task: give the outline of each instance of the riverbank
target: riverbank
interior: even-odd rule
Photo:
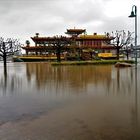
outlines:
[[[93,65],[106,64],[106,65],[109,64],[116,64],[118,62],[124,62],[122,63],[126,62],[124,63],[134,64],[134,60],[92,60],[90,61],[67,61],[55,62],[51,62],[51,65]]]

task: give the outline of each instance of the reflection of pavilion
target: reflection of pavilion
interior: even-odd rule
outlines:
[[[48,63],[28,63],[26,65],[26,69],[28,81],[29,79],[30,81],[32,77],[35,77],[36,81],[36,86],[37,84],[38,88],[42,88],[49,84],[53,89],[55,86],[55,84],[61,86],[66,86],[66,84],[70,84],[71,87],[77,89],[81,89],[86,88],[88,84],[92,85],[96,85],[95,86],[99,84],[109,86],[111,82],[111,73],[112,67],[110,66],[91,66],[93,65],[87,66],[62,66],[54,67],[52,66]]]

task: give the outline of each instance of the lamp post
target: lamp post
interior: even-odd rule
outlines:
[[[133,5],[132,8],[132,9],[131,13],[129,17],[132,18],[136,17],[135,18],[135,65],[137,68],[137,6]]]

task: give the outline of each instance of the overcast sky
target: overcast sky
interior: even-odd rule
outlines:
[[[0,0],[0,36],[5,37],[18,38],[23,44],[27,40],[31,40],[29,39],[37,33],[38,33],[42,36],[64,35],[64,32],[69,28],[83,28],[87,30],[87,34],[92,34],[96,32],[100,34],[104,34],[104,32],[109,32],[117,30],[127,30],[134,31],[134,18],[128,18],[131,12],[132,5],[137,5],[138,13],[138,21],[140,24],[140,0]],[[140,39],[139,26],[138,28],[138,43]]]

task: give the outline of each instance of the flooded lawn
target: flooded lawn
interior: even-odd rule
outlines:
[[[116,68],[112,65],[104,65],[96,66],[92,65],[80,66],[52,66],[48,63],[8,63],[7,74],[4,74],[3,69],[3,64],[0,62],[0,140],[140,140],[140,88],[139,84],[140,78],[140,67],[139,65],[136,71],[135,67],[123,68]]]

